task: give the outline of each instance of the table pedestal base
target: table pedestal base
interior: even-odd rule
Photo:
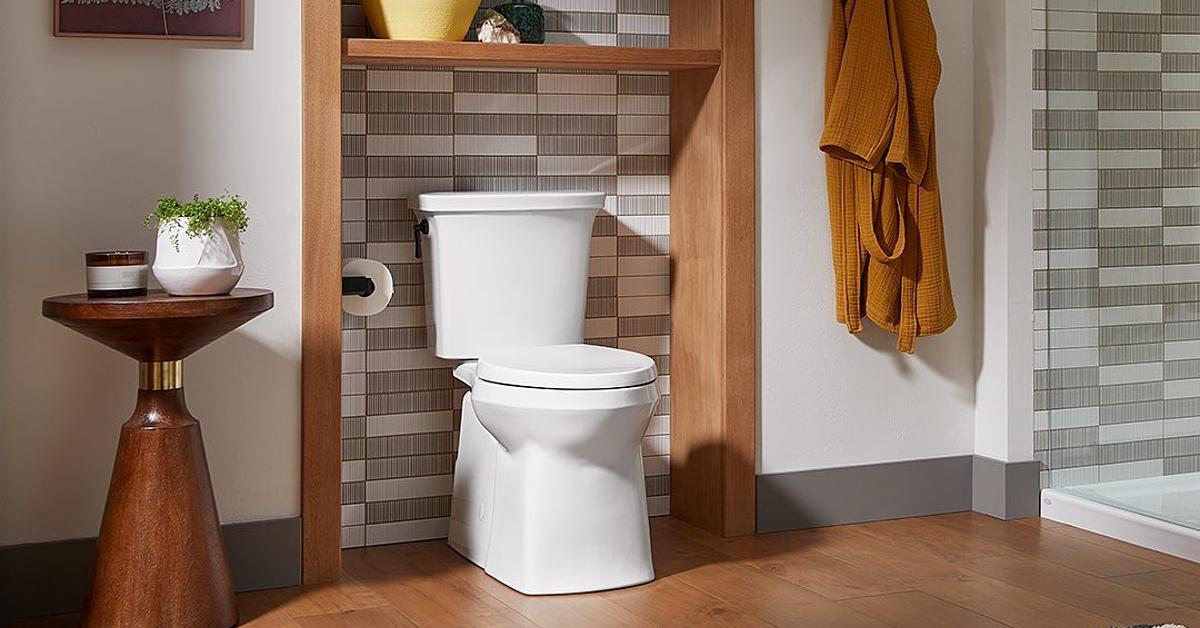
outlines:
[[[101,528],[92,588],[84,610],[82,625],[90,627],[154,626],[227,628],[236,624],[237,618],[231,575],[228,568],[199,425],[186,409],[182,387],[169,390],[139,390],[137,405],[132,418],[123,425]]]

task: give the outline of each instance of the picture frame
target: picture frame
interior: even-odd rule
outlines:
[[[245,38],[245,0],[50,0],[54,5],[54,36],[60,37],[183,40],[225,42],[242,42]]]

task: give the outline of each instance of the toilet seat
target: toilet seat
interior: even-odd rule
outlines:
[[[475,375],[478,379],[495,384],[531,388],[563,390],[597,390],[643,386],[655,381],[657,375],[654,361],[643,354],[607,347],[583,344],[509,348],[493,352],[479,359]]]

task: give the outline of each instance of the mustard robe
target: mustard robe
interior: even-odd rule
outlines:
[[[956,319],[946,258],[936,160],[933,100],[942,70],[927,0],[834,0],[826,72],[825,125],[819,147],[825,152],[838,319],[852,334],[861,331],[863,314],[877,325],[898,335],[898,350],[912,354],[916,337],[940,333],[950,327]]]

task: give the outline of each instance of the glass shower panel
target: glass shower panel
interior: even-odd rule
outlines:
[[[1200,3],[1183,0],[1046,0],[1034,10],[1035,451],[1042,464],[1042,487],[1068,488],[1081,496],[1160,518],[1176,517],[1196,524],[1200,493]]]
[[[1064,488],[1067,492],[1102,504],[1126,510],[1157,519],[1200,530],[1200,474],[1190,473],[1120,481],[1096,483]]]

